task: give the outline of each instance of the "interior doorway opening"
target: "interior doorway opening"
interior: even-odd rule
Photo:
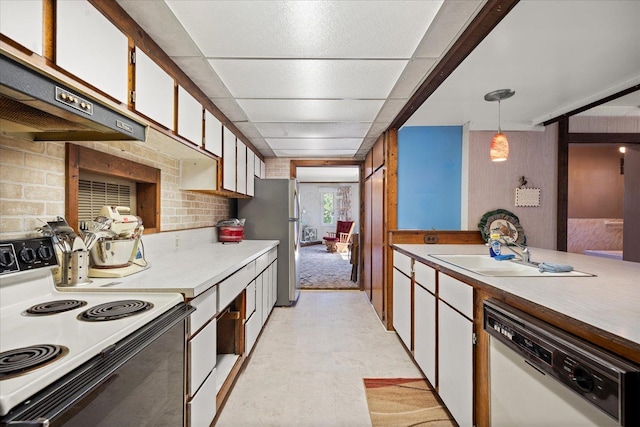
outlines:
[[[320,161],[306,160],[296,162],[292,161],[291,176],[297,178],[299,185],[301,222],[300,277],[300,289],[360,289],[360,252],[362,204],[361,178],[362,172],[362,161]],[[340,240],[340,234],[337,229],[346,225],[349,232],[342,234],[342,241],[332,245],[326,237],[335,236]]]

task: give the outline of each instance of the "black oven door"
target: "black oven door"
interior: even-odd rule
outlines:
[[[183,426],[185,418],[185,379],[186,317],[195,309],[182,303],[121,341],[105,350],[101,354],[37,394],[1,419],[0,425],[23,426],[107,427]]]

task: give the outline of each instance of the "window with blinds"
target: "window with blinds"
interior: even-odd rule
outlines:
[[[78,221],[91,221],[98,215],[103,206],[127,206],[131,208],[131,214],[135,216],[135,182],[131,182],[126,180],[121,180],[98,176],[83,176],[79,181],[78,208]]]

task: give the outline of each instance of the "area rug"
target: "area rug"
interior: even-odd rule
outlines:
[[[376,427],[381,426],[433,426],[442,427],[455,425],[437,398],[433,391],[424,379],[414,378],[363,378],[372,426]]]
[[[299,268],[300,278],[300,287],[303,289],[359,289],[359,284],[350,280],[352,267],[350,262],[348,253],[331,253],[326,250],[326,246],[322,244],[306,246],[300,248]]]

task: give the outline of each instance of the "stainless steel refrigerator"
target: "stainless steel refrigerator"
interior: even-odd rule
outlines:
[[[259,240],[276,239],[280,241],[278,248],[277,273],[278,286],[276,306],[288,306],[294,304],[299,296],[299,272],[298,268],[300,237],[299,202],[298,182],[294,179],[261,179],[255,178],[255,196],[250,199],[238,199],[238,218],[246,219],[244,229],[245,240]]]

